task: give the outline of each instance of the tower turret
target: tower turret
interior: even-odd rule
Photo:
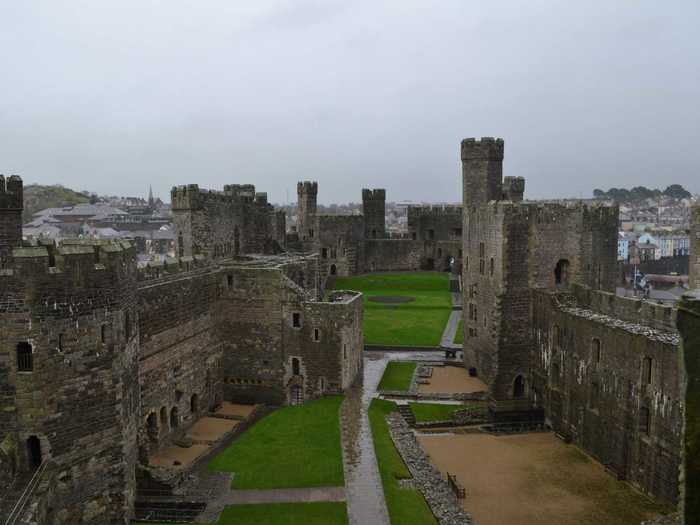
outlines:
[[[298,204],[297,213],[297,229],[300,240],[305,241],[313,240],[317,233],[315,230],[315,222],[317,210],[317,200],[318,186],[317,182],[305,181],[299,181],[297,187]]]
[[[502,200],[502,165],[504,153],[504,142],[501,138],[483,137],[479,140],[471,138],[464,139],[461,144],[461,156],[463,171],[463,201],[465,208],[477,207],[493,200]]]
[[[384,189],[363,189],[362,192],[364,221],[365,225],[365,238],[385,238],[385,203],[386,193]]]
[[[23,184],[22,179],[18,176],[10,176],[6,178],[0,174],[0,266],[9,255],[12,249],[21,245],[22,237]]]

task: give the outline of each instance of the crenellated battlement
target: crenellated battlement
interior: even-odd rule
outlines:
[[[173,210],[187,210],[200,209],[209,204],[214,203],[229,203],[233,204],[243,202],[252,202],[265,205],[267,204],[267,194],[263,192],[256,193],[254,185],[250,184],[237,185],[239,184],[225,185],[223,191],[202,189],[196,184],[189,184],[171,188],[171,201]]]
[[[502,188],[503,192],[503,199],[515,202],[523,201],[525,186],[525,179],[522,177],[505,176],[503,180]]]
[[[384,202],[386,199],[386,189],[362,189],[362,196],[363,202],[370,201],[379,201]]]
[[[212,261],[203,255],[196,255],[194,256],[172,257],[166,257],[165,260],[151,261],[138,264],[137,279],[141,282],[150,281],[162,279],[171,276],[184,274],[204,268],[211,268],[215,267]]]
[[[0,273],[0,279],[11,277],[19,278],[27,286],[34,280],[44,281],[48,275],[54,281],[67,278],[66,286],[79,286],[83,283],[114,283],[134,274],[136,267],[136,247],[126,241],[97,241],[67,240],[57,244],[46,240],[35,245],[13,248],[11,256],[11,261]]]
[[[483,137],[479,140],[475,138],[466,138],[461,141],[461,160],[503,160],[504,154],[504,142],[502,138],[487,137]]]
[[[9,176],[6,178],[2,175],[0,175],[0,210],[17,210],[21,211],[23,208],[23,186],[22,179],[16,175]]]
[[[432,204],[434,205],[414,206],[408,206],[407,211],[410,215],[429,215],[433,216],[454,215],[462,216],[463,207],[458,205],[444,205]]]
[[[318,192],[318,183],[315,181],[299,181],[297,185],[297,195],[307,195],[316,196]]]

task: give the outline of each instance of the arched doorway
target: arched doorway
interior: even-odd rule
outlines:
[[[299,405],[303,403],[303,390],[301,385],[293,385],[290,389],[290,405]]]
[[[525,387],[524,380],[522,375],[518,375],[515,379],[513,386],[513,398],[522,398],[525,393]]]
[[[168,427],[168,420],[167,409],[164,405],[160,410],[160,421],[163,431],[166,431]]]
[[[560,259],[557,263],[554,271],[555,283],[556,287],[564,286],[568,286],[569,282],[569,261],[565,259]]]
[[[195,392],[195,394],[192,394],[190,401],[190,410],[192,414],[194,414],[198,412],[198,396]]]
[[[331,275],[335,276],[337,273],[337,268],[335,264],[332,264],[330,267],[330,275]]]
[[[146,423],[146,428],[148,437],[152,441],[157,441],[159,432],[157,422],[157,415],[153,412],[148,415]]]
[[[179,419],[178,408],[174,406],[171,410],[170,415],[170,427],[173,429],[177,428],[179,424]]]
[[[28,461],[30,468],[35,469],[41,465],[42,461],[42,456],[40,440],[37,436],[33,435],[28,438],[26,442],[27,446],[27,453]]]

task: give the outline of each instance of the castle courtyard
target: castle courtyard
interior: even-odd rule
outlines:
[[[573,446],[565,444],[551,432],[498,436],[483,433],[418,435],[418,440],[442,475],[455,474],[467,493],[461,503],[479,525],[501,525],[509,523],[576,525],[638,525],[642,521],[669,509],[654,503],[623,482],[616,480],[604,471],[603,466]]]

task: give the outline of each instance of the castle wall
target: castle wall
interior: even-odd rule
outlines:
[[[315,228],[317,239],[312,249],[319,254],[320,271],[323,276],[332,274],[332,267],[335,267],[335,274],[342,276],[354,275],[360,272],[364,251],[363,241],[365,224],[363,216],[355,215],[320,215],[316,217]]]
[[[537,406],[542,406],[551,425],[597,459],[653,497],[673,503],[677,500],[682,412],[680,396],[681,371],[678,355],[678,335],[674,332],[648,327],[641,322],[650,319],[655,322],[672,318],[671,308],[658,305],[635,320],[631,315],[626,322],[616,315],[628,312],[629,305],[610,294],[588,290],[580,301],[572,301],[547,291],[534,291],[532,336],[534,341],[531,359],[533,373],[529,396]]]
[[[140,283],[138,291],[140,336],[139,382],[141,386],[141,417],[139,431],[142,458],[171,438],[178,429],[193,423],[199,417],[222,400],[222,346],[217,331],[215,313],[220,274],[213,268],[204,268]]]
[[[41,458],[57,476],[52,498],[57,508],[54,518],[56,524],[126,524],[131,516],[135,486],[134,469],[136,461],[136,425],[139,402],[139,388],[137,379],[138,327],[136,322],[135,253],[129,244],[104,244],[96,246],[79,244],[50,247],[17,248],[13,252],[12,267],[2,271],[0,278],[0,370],[3,410],[0,419],[0,441],[12,435],[17,445],[19,469],[26,471],[34,468],[31,463],[40,457],[37,448],[30,447],[31,440],[38,439]],[[18,345],[31,344],[31,363],[18,356]]]
[[[400,239],[383,239],[381,240],[366,240],[364,244],[365,248],[363,270],[365,272],[388,271],[416,271],[425,267],[425,243],[421,241],[416,241]]]
[[[386,197],[386,193],[384,189],[363,189],[362,193],[364,224],[364,228],[363,237],[369,239],[381,239],[386,237],[386,208],[385,203]]]
[[[11,253],[11,249],[20,245],[22,238],[22,225],[23,191],[22,182],[20,178],[16,176],[10,176],[6,180],[4,176],[0,175],[0,268]]]

